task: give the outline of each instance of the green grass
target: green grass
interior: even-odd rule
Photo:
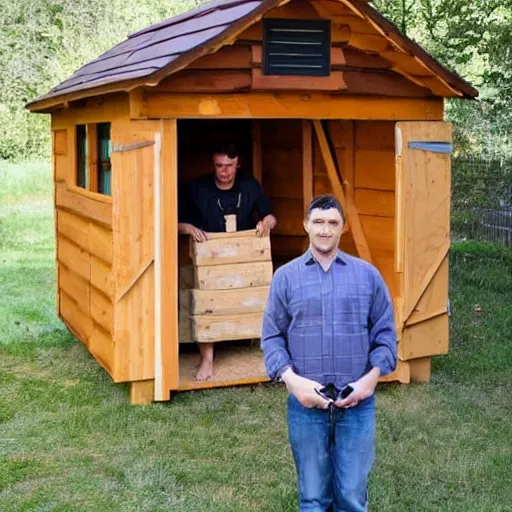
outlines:
[[[10,166],[2,178],[5,190],[13,191],[12,198],[3,192],[0,214],[0,511],[123,511],[232,512],[249,511],[288,512],[297,510],[295,476],[287,440],[284,408],[285,394],[281,386],[258,386],[178,394],[171,403],[131,408],[126,385],[114,385],[81,344],[73,339],[55,316],[53,225],[49,166]],[[370,489],[371,510],[390,512],[448,511],[481,512],[511,511],[510,468],[512,464],[512,253],[499,248],[466,243],[453,248],[451,269],[452,329],[450,354],[434,359],[432,382],[426,385],[386,385],[378,389],[378,459],[372,475]],[[21,176],[29,184],[32,172],[42,178],[31,196],[12,183]]]

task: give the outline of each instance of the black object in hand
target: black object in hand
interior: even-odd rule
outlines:
[[[318,394],[327,400],[333,402],[340,399],[344,399],[349,396],[350,393],[352,393],[353,389],[350,385],[346,385],[341,391],[334,383],[329,383],[323,387],[319,390],[314,389]]]

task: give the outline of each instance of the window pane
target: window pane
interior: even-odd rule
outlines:
[[[99,123],[97,126],[98,148],[98,192],[107,195],[111,195],[111,148],[110,127],[110,123]]]
[[[87,150],[87,134],[85,125],[76,125],[76,152],[77,160],[76,164],[77,172],[77,178],[76,182],[79,187],[88,188],[88,176],[87,169],[88,165]]]

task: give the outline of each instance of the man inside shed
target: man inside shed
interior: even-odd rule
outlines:
[[[374,393],[379,377],[393,372],[397,361],[393,306],[386,286],[378,270],[370,264],[338,249],[344,223],[343,211],[338,201],[333,196],[319,196],[310,203],[304,225],[311,246],[303,255],[279,268],[274,275],[263,322],[262,345],[267,372],[270,377],[284,382],[288,391],[288,423],[289,439],[296,466],[298,479],[300,511],[366,512],[368,508],[367,495],[367,482],[374,458],[375,432],[375,412]]]
[[[271,212],[270,204],[257,180],[251,176],[247,176],[237,172],[240,166],[238,150],[234,144],[226,144],[216,148],[212,153],[213,172],[203,176],[187,184],[180,193],[178,213],[178,233],[191,236],[197,243],[207,241],[209,232],[225,232],[230,219],[236,218],[235,230],[231,225],[229,230],[241,231],[255,229],[257,236],[268,236],[276,224],[276,219]],[[213,377],[214,343],[199,343],[200,355],[200,363],[196,376],[196,380],[209,380]]]

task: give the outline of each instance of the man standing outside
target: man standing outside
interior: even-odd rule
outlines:
[[[289,437],[298,475],[300,511],[367,512],[367,481],[374,459],[375,433],[375,416],[374,393],[379,377],[391,373],[396,365],[396,337],[393,308],[388,290],[379,272],[369,263],[346,254],[338,249],[344,223],[343,211],[338,201],[333,196],[318,196],[310,203],[304,225],[311,245],[306,253],[277,270],[274,276],[263,323],[262,344],[267,372],[271,378],[283,380],[288,390],[288,421]],[[348,397],[342,398],[340,391],[347,386]]]
[[[232,143],[215,149],[212,156],[213,164],[213,173],[205,175],[187,185],[185,189],[180,193],[178,215],[179,219],[178,228],[178,233],[189,235],[197,242],[207,241],[209,232],[226,232],[226,215],[236,215],[237,231],[256,229],[256,236],[268,236],[270,232],[276,225],[276,219],[271,213],[270,205],[258,181],[250,176],[243,176],[238,174],[239,158],[236,148]],[[196,379],[201,380],[211,379],[213,372],[213,364],[214,352],[213,343],[199,343],[201,359],[199,368],[196,374]]]

